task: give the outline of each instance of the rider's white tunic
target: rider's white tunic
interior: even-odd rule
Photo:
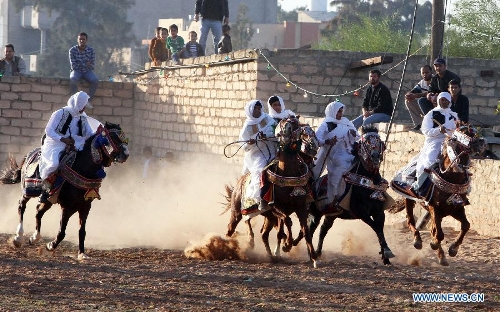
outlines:
[[[251,182],[246,191],[246,197],[255,199],[256,202],[260,201],[260,177],[263,169],[276,155],[276,142],[270,140],[268,141],[259,141],[255,144],[245,144],[244,150],[245,150],[243,174],[250,172],[251,178]],[[246,106],[245,111],[247,115],[247,119],[243,126],[239,136],[239,140],[245,140],[256,139],[258,133],[261,132],[266,135],[267,138],[274,136],[274,129],[276,124],[273,118],[264,113],[258,118],[251,118],[256,101],[250,101]]]
[[[425,135],[425,139],[424,144],[417,158],[416,175],[418,177],[423,173],[424,169],[429,168],[435,163],[436,163],[441,150],[442,145],[447,135],[440,132],[440,126],[434,122],[433,117],[436,114],[440,114],[444,116],[444,127],[450,132],[454,131],[456,127],[457,114],[449,108],[444,109],[438,106],[430,111],[424,116],[421,128],[422,133]]]
[[[326,117],[316,132],[317,138],[321,147],[319,151],[315,162],[315,166],[313,170],[314,178],[317,179],[326,165],[328,173],[328,198],[329,202],[333,201],[334,197],[342,194],[345,188],[345,183],[341,177],[350,167],[354,158],[351,152],[353,144],[360,138],[356,129],[350,120],[344,117],[338,120],[335,117],[339,109],[345,106],[339,102],[333,102],[329,104],[325,110]],[[337,137],[337,142],[334,146],[325,144],[325,140]],[[336,127],[329,132],[328,123],[333,123]]]
[[[90,125],[87,121],[85,112],[79,113],[88,102],[88,95],[84,92],[77,92],[69,100],[67,106],[56,111],[52,114],[45,129],[46,137],[44,143],[41,148],[41,160],[39,166],[40,175],[42,179],[45,179],[59,167],[59,155],[65,149],[66,144],[60,141],[61,138],[71,136],[75,141],[75,149],[82,150],[86,139],[92,135],[93,131]],[[70,114],[72,118],[66,131],[64,125],[68,119]],[[79,131],[78,121],[81,120],[82,136],[78,135]]]

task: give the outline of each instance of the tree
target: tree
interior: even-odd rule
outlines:
[[[392,30],[390,26],[391,22],[391,18],[371,18],[367,16],[359,16],[360,22],[353,22],[345,25],[333,35],[322,39],[315,48],[323,50],[343,50],[354,51],[377,52],[406,53],[406,49],[408,44],[409,34]]]
[[[37,73],[41,76],[50,77],[68,77],[70,71],[69,56],[68,52],[71,46],[76,45],[78,33],[83,32],[88,33],[89,45],[94,48],[96,55],[95,71],[99,78],[103,78],[126,69],[122,53],[124,48],[128,48],[137,44],[135,37],[132,31],[132,23],[126,21],[126,12],[134,4],[136,0],[109,0],[105,1],[95,0],[19,0],[14,3],[19,10],[26,5],[33,5],[37,10],[52,13],[58,13],[53,26],[47,32],[47,50],[39,57]]]
[[[232,35],[232,40],[233,50],[246,49],[254,33],[253,22],[248,18],[247,14],[249,9],[245,4],[241,3],[238,10],[238,14],[235,23],[232,27],[231,31]]]
[[[360,16],[367,16],[373,18],[383,17],[389,15],[391,21],[389,25],[391,29],[395,31],[402,30],[410,31],[413,19],[414,7],[414,0],[395,0],[389,1],[375,0],[371,1],[359,0],[334,0],[329,3],[333,6],[339,6],[339,15],[330,21],[330,25],[321,33],[325,36],[334,33],[344,25],[352,23],[360,23]],[[431,20],[431,11],[432,5],[430,1],[418,5],[415,31],[423,36],[430,28]]]
[[[480,58],[491,59],[500,59],[500,6],[497,0],[463,0],[456,3],[454,14],[451,16],[449,28],[445,31],[445,41],[444,52],[447,56]]]

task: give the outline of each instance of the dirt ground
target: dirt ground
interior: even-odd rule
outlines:
[[[451,267],[441,267],[436,264],[434,253],[427,247],[420,259],[407,260],[410,264],[396,264],[384,267],[375,255],[358,256],[326,251],[319,268],[314,269],[306,259],[292,255],[283,255],[283,262],[271,263],[261,254],[246,253],[246,260],[212,260],[187,258],[182,250],[175,250],[151,248],[128,248],[107,250],[89,249],[90,260],[80,261],[75,260],[76,245],[65,243],[54,253],[43,251],[43,247],[27,246],[16,250],[6,242],[11,235],[0,234],[0,311],[251,311],[354,311],[500,311],[500,286],[498,252],[500,248],[500,240],[469,235],[457,258],[450,261]],[[412,294],[422,292],[445,293],[484,293],[484,303],[413,303]],[[410,240],[401,238],[401,242],[410,247]]]
[[[221,216],[223,183],[235,181],[223,170],[214,170],[225,175],[214,180],[214,175],[197,175],[187,181],[169,176],[167,183],[155,181],[151,184],[125,186],[121,181],[130,177],[109,175],[101,191],[103,199],[94,203],[88,220],[86,250],[91,259],[83,261],[76,260],[78,219],[75,215],[70,221],[65,240],[54,253],[45,251],[43,245],[55,236],[58,226],[58,208],[53,208],[45,215],[42,230],[44,241],[34,246],[13,247],[9,242],[17,226],[16,204],[20,186],[1,186],[0,196],[0,311],[335,311],[500,311],[500,289],[499,262],[500,238],[485,238],[471,232],[467,234],[456,258],[449,258],[450,267],[442,267],[437,264],[435,252],[430,249],[428,232],[423,232],[424,248],[419,252],[412,247],[410,233],[399,226],[386,226],[386,238],[396,257],[391,259],[393,266],[384,266],[379,258],[376,237],[367,226],[358,221],[336,221],[325,242],[324,253],[319,268],[313,269],[303,243],[276,263],[269,262],[257,234],[255,251],[247,250],[244,235],[229,243],[222,239],[229,217],[228,213]],[[484,302],[454,303],[414,303],[412,293],[484,293]],[[34,203],[30,202],[25,217],[25,235],[29,237],[34,229]],[[211,260],[222,247],[239,260]],[[445,248],[457,234],[445,228]],[[254,229],[258,235],[261,217],[255,219]],[[198,250],[206,252],[204,257],[190,258]],[[244,233],[245,228],[242,222],[237,229]]]

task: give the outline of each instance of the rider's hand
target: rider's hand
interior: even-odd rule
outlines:
[[[60,139],[60,141],[68,145],[74,145],[75,142],[73,138],[69,137],[64,137]]]
[[[250,139],[249,141],[248,139],[248,144],[251,144],[249,145],[254,144],[256,143],[256,140],[254,139]]]
[[[441,125],[440,128],[440,132],[444,134],[444,132],[445,134],[447,130],[444,125]]]

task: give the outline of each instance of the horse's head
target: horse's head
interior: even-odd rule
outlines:
[[[470,166],[470,156],[480,154],[486,149],[486,143],[483,137],[476,127],[465,125],[456,129],[451,136],[446,139],[442,147],[442,167],[445,167],[445,171],[450,170],[456,172],[462,172]]]
[[[301,138],[302,134],[301,129],[299,122],[297,118],[291,116],[290,118],[284,119],[279,122],[278,126],[280,130],[277,135],[279,144],[279,149],[286,152],[297,153],[301,148],[302,143]]]
[[[307,124],[301,124],[300,126],[301,132],[301,136],[300,136],[302,141],[301,152],[306,155],[310,157],[315,157],[318,151],[319,147],[319,142],[317,138],[314,130]]]
[[[379,169],[382,161],[383,161],[383,154],[385,150],[385,143],[381,139],[378,133],[378,129],[374,127],[368,126],[370,127],[361,127],[361,138],[358,142],[357,153],[363,166],[369,171],[375,171]]]
[[[129,157],[128,144],[128,139],[125,135],[120,126],[117,124],[106,122],[105,126],[101,126],[97,129],[96,136],[93,142],[93,146],[99,155],[95,155],[98,159],[100,158],[103,166],[110,166],[112,162],[124,163]],[[101,151],[103,151],[105,156],[103,158]]]

